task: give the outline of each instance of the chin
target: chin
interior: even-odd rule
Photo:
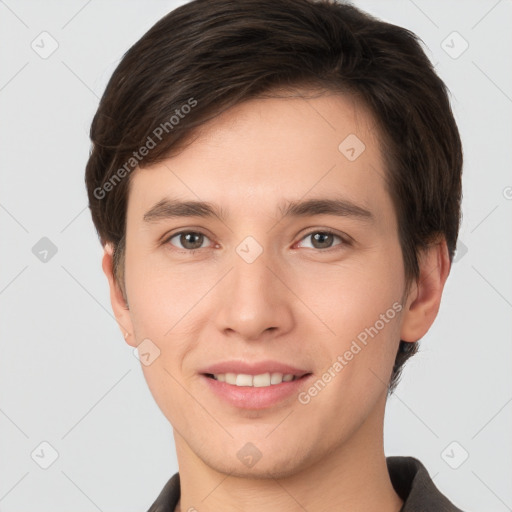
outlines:
[[[307,462],[302,455],[297,455],[297,449],[281,452],[278,456],[270,445],[260,451],[248,442],[231,457],[226,456],[227,450],[220,450],[214,453],[211,451],[204,453],[200,452],[196,454],[207,466],[217,472],[238,478],[248,479],[280,479],[292,476],[301,471],[305,470],[308,466]],[[244,455],[251,454],[255,457],[254,461],[244,462]],[[201,451],[203,451],[206,446],[203,446]]]
[[[251,468],[246,467],[238,462],[231,466],[222,463],[218,464],[209,464],[205,461],[211,468],[220,473],[226,474],[232,477],[246,479],[264,480],[271,479],[283,479],[294,475],[300,470],[296,461],[292,462],[289,460],[282,463],[279,461],[269,461],[265,464],[261,460]]]

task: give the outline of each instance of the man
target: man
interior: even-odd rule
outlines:
[[[459,510],[436,489],[422,463],[411,457],[384,457],[383,422],[386,399],[397,384],[401,368],[435,320],[455,249],[460,218],[462,145],[444,86],[411,32],[377,20],[349,5],[305,0],[195,1],[166,15],[127,52],[109,82],[91,127],[92,149],[86,173],[91,212],[104,249],[103,268],[110,285],[112,307],[127,342],[140,351],[144,374],[155,400],[173,427],[179,467],[149,511],[309,511],[334,510],[399,512]]]

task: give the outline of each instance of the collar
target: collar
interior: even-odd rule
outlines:
[[[386,458],[388,470],[393,487],[404,503],[399,512],[463,512],[458,508],[454,506],[436,487],[423,464],[418,460],[412,457],[394,456]],[[180,497],[180,480],[179,473],[175,473],[166,484],[148,512],[173,512]]]

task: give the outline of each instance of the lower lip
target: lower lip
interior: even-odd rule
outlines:
[[[263,387],[243,386],[238,386],[218,381],[205,375],[201,375],[202,378],[213,392],[218,396],[232,405],[238,408],[255,410],[268,408],[276,405],[292,396],[297,396],[300,390],[313,374],[309,374],[296,380]]]

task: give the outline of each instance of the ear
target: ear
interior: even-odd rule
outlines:
[[[443,238],[431,245],[421,253],[419,260],[420,274],[418,279],[411,287],[404,309],[400,339],[409,342],[416,342],[425,335],[433,323],[438,313],[444,286],[450,270],[450,261],[445,238]]]
[[[108,243],[104,247],[104,254],[102,260],[102,268],[108,280],[110,291],[110,298],[113,311],[120,329],[127,343],[131,346],[136,347],[137,345],[134,334],[131,320],[130,311],[126,302],[119,284],[113,273],[113,248],[112,244]]]

